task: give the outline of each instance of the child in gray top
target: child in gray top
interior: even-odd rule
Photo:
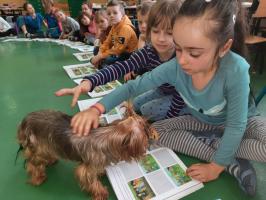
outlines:
[[[72,18],[65,15],[63,11],[59,10],[58,9],[55,13],[55,15],[58,21],[61,22],[62,26],[62,32],[59,38],[60,39],[66,39],[72,37],[74,33],[80,29],[79,23]]]

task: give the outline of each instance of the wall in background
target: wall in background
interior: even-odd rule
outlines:
[[[14,5],[12,4],[19,6],[20,7],[27,1],[23,0],[0,0],[0,4],[11,4]]]

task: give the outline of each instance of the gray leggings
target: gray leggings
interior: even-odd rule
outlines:
[[[201,159],[207,161],[211,161],[213,156],[219,145],[221,139],[219,138],[209,145],[205,144],[192,134],[192,132],[199,132],[224,131],[224,125],[218,126],[212,125],[201,122],[189,115],[188,115],[178,117],[164,120],[153,123],[153,127],[157,130],[160,136],[159,141],[161,145],[168,147],[178,152]],[[247,127],[239,147],[236,153],[236,157],[241,158],[263,162],[266,162],[266,118],[259,116],[255,116],[248,119]]]

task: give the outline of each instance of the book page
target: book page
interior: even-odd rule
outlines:
[[[84,63],[86,64],[81,64],[73,65],[63,66],[64,69],[71,79],[78,78],[79,78],[90,75],[96,73],[97,69],[93,67],[94,66],[90,63]]]
[[[94,98],[97,97],[103,96],[110,93],[111,92],[116,88],[122,84],[118,81],[116,80],[111,82],[110,82],[104,85],[98,86],[95,87],[93,91],[88,93],[88,95]]]
[[[146,153],[145,157],[138,162],[121,162],[116,165],[107,167],[107,174],[109,178],[116,177],[115,179],[120,181],[110,180],[115,191],[119,190],[121,194],[126,195],[130,195],[132,200],[139,200],[150,199],[154,200],[171,199],[178,199],[195,191],[203,187],[203,184],[199,182],[194,180],[190,177],[185,174],[186,168],[184,164],[173,151],[167,148],[159,148]],[[118,199],[121,199],[118,195]]]
[[[121,85],[122,85],[119,81],[115,80],[116,81],[113,81],[101,86],[96,86],[92,92],[88,92],[88,95],[92,97],[93,98],[101,97],[107,94],[108,94]],[[79,85],[83,79],[74,79],[73,81],[77,84]]]
[[[94,56],[92,52],[84,52],[80,53],[73,53],[74,56],[80,61],[90,61],[90,59]]]

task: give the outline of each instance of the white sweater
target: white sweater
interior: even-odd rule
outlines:
[[[5,32],[10,29],[11,29],[11,27],[1,16],[0,19],[0,32]]]

